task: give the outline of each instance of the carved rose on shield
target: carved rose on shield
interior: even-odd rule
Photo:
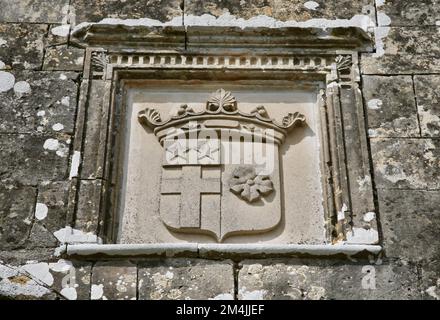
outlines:
[[[271,180],[269,176],[265,175],[258,175],[253,167],[237,167],[233,172],[232,177],[230,181],[230,187],[231,191],[240,196],[240,197],[248,202],[253,202],[269,194],[273,191],[273,185]]]

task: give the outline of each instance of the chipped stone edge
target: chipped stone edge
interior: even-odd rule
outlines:
[[[301,245],[289,244],[283,245],[261,244],[249,244],[245,245],[239,244],[202,244],[192,243],[184,244],[165,243],[161,244],[78,244],[68,245],[65,253],[69,256],[73,255],[86,256],[97,255],[102,254],[110,256],[134,256],[163,255],[170,256],[186,254],[196,255],[200,257],[215,256],[231,256],[235,255],[250,256],[260,256],[269,255],[273,256],[300,255],[323,256],[330,256],[340,254],[351,256],[366,251],[372,254],[379,254],[382,250],[381,245],[353,245],[349,244],[331,245]]]

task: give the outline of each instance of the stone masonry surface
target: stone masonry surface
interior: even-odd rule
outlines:
[[[0,299],[384,299],[440,299],[440,195],[440,93],[440,5],[435,0],[337,0],[333,1],[277,0],[185,0],[149,1],[127,0],[0,0]],[[264,21],[291,21],[306,22],[312,19],[339,20],[348,20],[361,15],[370,19],[369,32],[375,35],[375,53],[360,53],[361,80],[374,182],[376,208],[384,253],[380,256],[367,259],[303,259],[215,260],[168,258],[85,261],[81,259],[63,259],[58,256],[60,231],[66,226],[68,206],[75,202],[69,191],[74,180],[81,179],[81,190],[95,197],[94,187],[102,183],[99,172],[86,168],[81,178],[71,177],[75,121],[78,114],[78,103],[83,73],[84,50],[72,45],[69,33],[76,25],[85,22],[98,22],[106,18],[134,19],[147,18],[162,22],[172,21],[177,25],[186,25],[198,17],[200,23],[217,18],[227,22],[231,17]],[[87,232],[92,231],[96,221],[85,219],[76,222]],[[76,204],[85,211],[91,211],[90,202]],[[101,117],[96,114],[97,124]]]

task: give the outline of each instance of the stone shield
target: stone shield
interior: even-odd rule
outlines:
[[[272,229],[278,225],[281,219],[281,188],[278,153],[278,146],[274,146],[270,169],[254,162],[249,163],[243,153],[243,142],[234,144],[232,148],[233,154],[241,154],[233,159],[224,156],[231,148],[230,144],[201,141],[194,143],[183,141],[167,141],[164,146],[165,153],[162,172],[160,207],[160,216],[164,224],[173,232],[202,233],[211,235],[219,242],[232,235],[248,234],[265,232]],[[252,153],[256,148],[253,142],[246,146]]]

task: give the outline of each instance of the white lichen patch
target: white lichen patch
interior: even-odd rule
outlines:
[[[15,268],[11,266],[4,264],[1,261],[0,263],[0,278],[4,279],[5,278],[9,278],[15,276],[19,274],[19,271]]]
[[[368,212],[363,215],[363,220],[366,222],[370,222],[375,219],[375,212]]]
[[[254,16],[249,19],[238,18],[228,12],[226,12],[217,17],[209,14],[204,14],[200,16],[190,15],[184,15],[185,26],[214,26],[237,27],[243,28],[252,27],[260,27],[277,28],[290,27],[313,28],[321,28],[323,29],[339,27],[359,27],[366,31],[370,28],[375,26],[375,23],[370,16],[361,14],[355,15],[350,19],[312,19],[305,21],[298,22],[294,20],[284,21],[278,20],[265,15]],[[94,24],[116,25],[135,26],[144,26],[148,27],[155,26],[181,26],[181,17],[176,17],[167,22],[163,22],[156,20],[147,18],[137,19],[121,19],[107,18],[95,23],[91,23],[85,22],[78,25],[74,28],[73,32],[86,28]]]
[[[377,131],[374,129],[368,129],[368,136],[372,138],[377,137],[378,135]]]
[[[0,70],[5,69],[6,66],[4,62],[0,60]]]
[[[43,148],[47,150],[54,151],[56,151],[58,149],[59,145],[59,141],[56,139],[48,138],[44,143]]]
[[[210,300],[234,300],[234,298],[232,294],[228,293],[221,293],[223,294],[219,294],[214,297],[209,299]]]
[[[20,281],[15,281],[15,278],[9,279],[5,278],[0,281],[0,295],[12,298],[19,296],[33,297],[40,298],[49,293],[50,293],[50,290],[31,279],[26,280],[26,278],[20,278]]]
[[[362,228],[353,228],[351,231],[347,232],[347,241],[345,242],[352,244],[377,244],[379,240],[378,232],[372,228],[368,229]]]
[[[101,239],[92,233],[91,232],[87,233],[84,233],[83,231],[71,228],[70,226],[66,226],[66,227],[59,230],[53,233],[59,242],[64,243],[102,243]]]
[[[70,97],[68,96],[66,96],[61,99],[61,104],[68,107],[70,106]]]
[[[372,99],[367,102],[367,107],[372,110],[376,110],[380,109],[383,103],[382,100],[378,99]]]
[[[440,292],[440,279],[437,279],[437,284],[436,286],[432,286],[425,290],[426,294],[427,293],[433,298],[437,300],[440,300],[440,295],[436,292]]]
[[[376,51],[373,55],[373,57],[377,58],[383,56],[385,53],[385,47],[384,40],[388,35],[390,31],[390,27],[377,27],[379,28],[375,28],[375,41]]]
[[[65,287],[67,288],[63,288],[60,292],[66,299],[71,300],[77,300],[77,293],[76,288],[72,287]]]
[[[70,170],[69,179],[70,181],[73,177],[77,177],[78,176],[78,172],[81,159],[81,153],[78,151],[74,151],[71,161],[71,165]]]
[[[314,1],[308,1],[304,3],[304,7],[310,10],[315,10],[319,7],[319,3],[318,3]]]
[[[45,112],[46,111],[42,110],[37,112],[37,116],[42,117],[43,117],[45,116]]]
[[[7,45],[7,41],[2,38],[0,38],[0,47],[6,47]]]
[[[339,212],[338,210],[337,217],[338,221],[345,220],[345,213],[348,209],[347,205],[344,203],[342,206],[341,210]]]
[[[249,27],[259,27],[278,28],[289,27],[312,28],[317,28],[324,29],[340,27],[359,27],[366,31],[371,27],[374,27],[374,22],[369,15],[356,15],[349,19],[336,19],[332,20],[328,19],[313,19],[298,22],[294,20],[282,21],[263,15],[256,16],[249,19],[237,18],[229,13],[225,13],[218,17],[207,14],[199,16],[185,15],[185,25],[192,26],[230,26],[239,27],[243,29]]]
[[[80,66],[83,65],[84,61],[84,57],[82,55],[80,58],[79,56],[76,60],[75,58],[75,64]]]
[[[91,289],[91,300],[98,300],[102,298],[103,298],[103,286],[102,284],[96,285],[97,284],[92,284]]]
[[[60,247],[55,248],[54,252],[54,256],[56,257],[60,257],[66,250],[66,245],[63,244],[59,246]]]
[[[62,73],[61,75],[60,73],[59,79],[65,81],[63,80],[67,80],[67,76],[66,75]]]
[[[25,81],[20,81],[16,83],[15,84],[13,88],[14,88],[14,92],[16,96],[21,97],[23,96],[31,93],[31,87],[29,83]]]
[[[66,157],[69,151],[69,149],[64,143],[60,143],[57,139],[49,138],[44,142],[43,147],[44,149],[52,151],[55,151],[58,156],[62,157]]]
[[[54,271],[55,272],[61,272],[65,273],[69,271],[73,266],[72,262],[67,260],[61,259],[59,259],[58,262],[54,263],[50,263],[49,266],[50,270]]]
[[[383,12],[378,11],[377,15],[378,25],[381,26],[389,26],[391,23],[391,18]]]
[[[13,88],[15,83],[15,79],[14,75],[8,72],[2,71],[0,71],[0,92],[6,92]]]
[[[64,129],[64,125],[60,123],[57,123],[53,125],[52,128],[54,131],[60,131]]]
[[[39,263],[32,263],[21,266],[21,270],[27,273],[31,276],[31,278],[37,281],[40,281],[45,284],[49,286],[52,286],[54,282],[54,279],[52,275],[49,270],[49,266],[48,263],[44,263],[43,262]]]
[[[57,155],[61,157],[67,157],[69,150],[69,149],[66,145],[62,144],[60,144],[60,146],[56,152]]]
[[[43,203],[37,203],[35,209],[35,218],[38,220],[42,220],[46,218],[48,213],[48,207]]]
[[[70,25],[66,24],[63,25],[59,26],[58,26],[51,29],[51,33],[56,36],[65,37],[66,37],[69,35],[70,29]]]

